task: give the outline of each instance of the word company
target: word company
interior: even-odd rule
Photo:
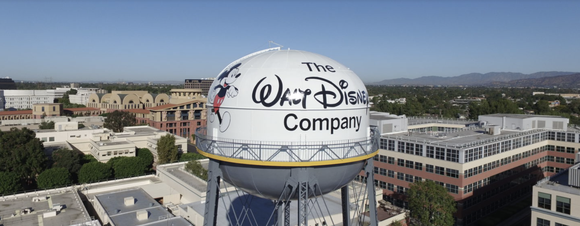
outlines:
[[[269,108],[277,105],[282,106],[286,104],[289,106],[299,106],[303,109],[313,108],[312,104],[308,105],[311,101],[315,101],[323,109],[335,108],[347,105],[358,105],[368,107],[368,95],[365,89],[348,89],[350,84],[345,80],[340,80],[337,84],[323,77],[313,76],[306,77],[303,81],[317,84],[306,88],[286,87],[283,81],[278,75],[274,75],[276,80],[272,82],[267,82],[268,77],[264,77],[257,82],[252,92],[252,98],[253,102]],[[333,117],[329,118],[313,117],[309,117],[300,118],[296,113],[289,113],[283,119],[283,125],[286,130],[293,131],[299,129],[303,131],[321,131],[325,130],[333,134],[338,130],[349,129],[355,129],[358,133],[363,116],[359,116],[351,115],[343,117]],[[312,62],[303,62],[307,67],[310,72],[316,72],[315,69],[322,73],[332,73],[336,72],[332,66],[328,65],[318,65]],[[320,87],[315,90],[312,87]]]

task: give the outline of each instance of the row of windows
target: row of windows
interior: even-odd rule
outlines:
[[[540,218],[537,218],[536,225],[539,226],[550,226],[550,223],[552,223],[548,220]],[[555,226],[567,226],[569,225],[562,224],[557,222],[556,221]]]
[[[469,162],[515,149],[536,143],[546,140],[555,140],[560,141],[575,142],[575,133],[571,133],[550,131],[542,131],[534,134],[530,134],[522,137],[518,137],[513,139],[501,141],[483,146],[465,150],[464,162]],[[380,148],[386,150],[421,156],[448,161],[459,162],[459,150],[441,147],[418,144],[411,142],[399,141],[386,138],[381,138],[380,143]],[[574,153],[575,152],[574,148],[569,148],[558,146],[556,151],[570,153]]]
[[[569,216],[571,209],[571,199],[566,197],[556,196],[556,211],[561,213],[568,214]],[[538,207],[550,210],[552,209],[551,203],[552,201],[551,197],[552,195],[547,193],[539,192],[538,193]]]
[[[427,146],[410,142],[399,141],[383,138],[380,141],[380,148],[386,150],[391,151],[395,151],[408,154],[420,156],[425,156],[431,158],[437,159],[454,162],[459,162],[459,150],[454,149],[450,149],[442,147],[432,146]]]
[[[455,178],[459,178],[459,172],[458,170],[442,167],[426,164],[426,172],[434,173],[436,174],[443,175]],[[399,166],[417,170],[422,171],[423,169],[423,164],[419,162],[416,162],[399,158],[398,160],[397,158],[397,165]],[[394,164],[395,160],[395,158],[382,155],[376,155],[374,158],[375,161],[378,161],[391,164]]]
[[[479,174],[496,168],[527,157],[546,151],[555,150],[555,146],[551,145],[548,145],[541,147],[530,150],[504,158],[503,159],[487,163],[464,171],[464,178],[468,178]],[[553,156],[546,156],[547,159],[540,159],[539,161],[531,165],[536,165],[540,162],[549,161],[554,161]],[[563,163],[574,164],[574,159],[563,158],[565,159],[560,159]],[[524,168],[530,168],[529,164],[533,162],[529,162],[523,165],[527,166]]]

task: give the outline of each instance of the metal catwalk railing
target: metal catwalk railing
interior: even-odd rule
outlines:
[[[234,158],[250,160],[282,162],[298,162],[321,161],[344,159],[367,155],[372,153],[378,149],[378,143],[380,135],[374,125],[371,129],[371,135],[364,139],[354,140],[313,142],[281,142],[259,141],[246,141],[216,138],[207,135],[207,130],[203,128],[196,129],[196,143],[198,148],[202,151],[207,153],[230,158]]]

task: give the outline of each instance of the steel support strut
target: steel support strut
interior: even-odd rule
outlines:
[[[374,161],[371,157],[371,159],[366,160],[367,163],[365,167],[365,175],[367,179],[366,184],[368,196],[369,215],[370,221],[370,226],[378,226],[377,209],[377,204],[374,183]]]
[[[219,167],[221,162],[211,159],[210,158],[208,169],[208,178],[207,187],[205,208],[204,221],[204,226],[216,226],[217,222],[217,213],[219,194],[220,184],[220,180],[222,176],[221,170]]]
[[[341,194],[342,212],[343,226],[350,226],[350,205],[349,190],[349,186],[347,185],[341,188]]]

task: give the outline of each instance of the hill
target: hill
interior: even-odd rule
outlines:
[[[528,74],[509,72],[492,72],[483,74],[481,73],[475,73],[465,74],[458,76],[451,77],[431,76],[426,76],[413,79],[402,78],[385,80],[372,84],[375,85],[431,85],[454,86],[464,85],[473,86],[500,85],[512,81],[517,80],[541,78],[574,74],[578,72],[566,72],[550,71],[548,72],[539,72]]]
[[[499,82],[493,83],[493,86],[498,86],[521,87],[534,87],[553,88],[557,87],[558,88],[576,88],[580,87],[580,73],[575,73],[575,74],[555,76],[538,78],[533,78],[514,80],[507,82]]]

